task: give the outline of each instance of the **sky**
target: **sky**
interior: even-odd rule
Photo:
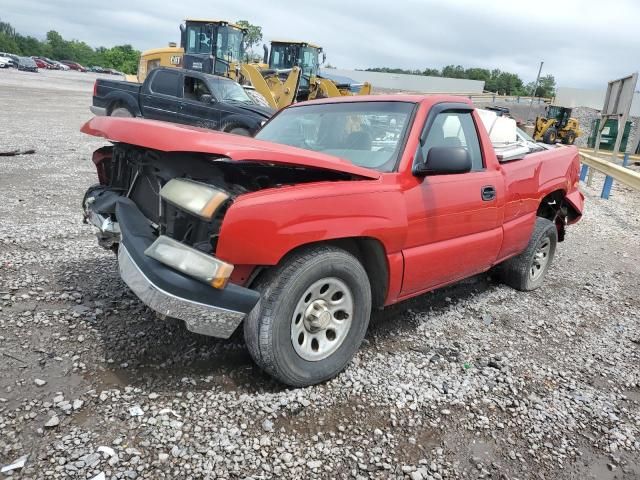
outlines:
[[[535,79],[540,62],[544,61],[543,74],[554,74],[558,87],[605,88],[607,81],[625,76],[640,69],[640,2],[636,0],[616,0],[609,2],[590,0],[538,0],[534,2],[517,0],[370,0],[366,2],[281,0],[191,0],[185,3],[153,0],[111,0],[107,2],[91,2],[83,0],[0,0],[0,19],[13,25],[18,32],[41,38],[50,30],[56,30],[66,39],[79,39],[94,47],[129,43],[141,50],[163,46],[170,41],[179,42],[179,25],[184,18],[210,18],[234,21],[244,19],[262,27],[264,39],[282,38],[309,41],[323,46],[328,63],[339,68],[350,69],[387,66],[411,69],[438,68],[450,64],[472,67],[495,68],[516,73],[527,83]]]

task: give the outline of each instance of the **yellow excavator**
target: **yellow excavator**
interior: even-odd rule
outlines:
[[[264,63],[250,63],[242,42],[247,31],[235,24],[222,20],[187,19],[180,27],[181,33],[181,48],[171,44],[168,47],[144,51],[140,58],[137,77],[128,76],[127,80],[142,82],[150,70],[162,66],[182,68],[229,77],[243,85],[255,102],[279,109],[301,100],[355,94],[367,94],[371,92],[371,84],[365,83],[354,93],[352,85],[336,83],[318,74],[321,47],[301,42],[272,42],[271,56],[266,45]]]

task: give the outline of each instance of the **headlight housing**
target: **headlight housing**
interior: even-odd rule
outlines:
[[[228,282],[230,276],[234,268],[234,266],[186,245],[162,234],[156,240],[153,244],[146,249],[144,254],[164,264],[215,288],[224,288]]]
[[[230,198],[228,194],[210,185],[187,179],[172,179],[161,188],[160,196],[166,201],[177,207],[186,211],[207,221],[213,220],[216,210]]]

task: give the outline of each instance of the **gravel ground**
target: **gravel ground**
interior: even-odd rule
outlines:
[[[0,150],[35,149],[35,154],[0,158],[0,467],[27,456],[24,466],[3,473],[6,479],[78,478],[95,479],[385,478],[608,479],[640,478],[640,302],[637,294],[640,266],[638,262],[640,194],[616,185],[608,202],[598,198],[602,177],[596,176],[593,190],[585,187],[588,202],[584,220],[570,229],[543,289],[525,295],[480,276],[377,313],[361,351],[343,374],[326,384],[298,390],[284,388],[253,367],[240,335],[226,342],[191,334],[178,322],[157,320],[127,289],[118,277],[115,258],[97,246],[91,228],[81,223],[80,201],[85,188],[96,180],[89,154],[104,143],[78,133],[89,114],[92,76],[67,72],[24,73],[0,71]]]

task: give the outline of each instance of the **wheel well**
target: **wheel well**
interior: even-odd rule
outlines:
[[[388,266],[384,247],[380,241],[374,238],[368,237],[350,237],[344,238],[310,243],[299,246],[287,253],[287,256],[302,249],[318,245],[330,245],[344,250],[350,253],[356,257],[364,267],[370,282],[372,295],[372,306],[375,308],[383,308],[387,294],[389,278]],[[268,271],[268,267],[260,269],[251,280],[249,283],[253,284],[257,279]]]
[[[565,192],[562,190],[556,190],[545,196],[541,201],[537,211],[537,217],[545,218],[555,223],[558,233],[558,241],[564,241],[567,212],[567,207],[564,201],[565,197]]]

